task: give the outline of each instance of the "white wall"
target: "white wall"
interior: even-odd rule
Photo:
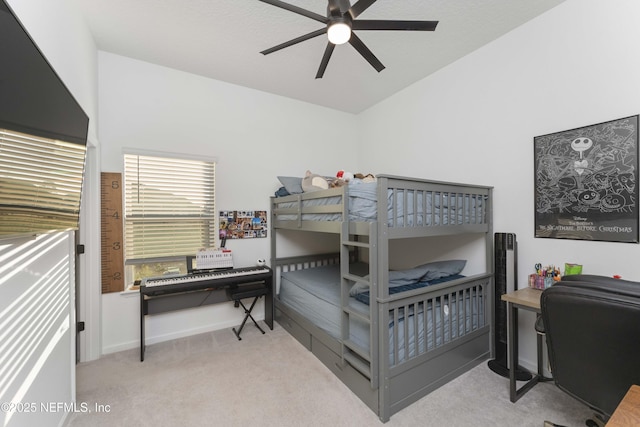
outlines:
[[[640,246],[633,244],[546,239],[534,238],[533,137],[633,115],[640,113],[640,57],[636,52],[636,41],[640,39],[640,2],[632,0],[568,0],[550,11],[483,48],[375,106],[359,116],[361,164],[365,169],[437,179],[491,185],[495,187],[494,232],[516,232],[519,245],[519,286],[524,287],[535,263],[562,265],[566,262],[582,263],[585,273],[608,275],[619,274],[630,280],[640,279],[640,266],[632,261],[640,256]],[[525,365],[533,366],[535,359],[535,343],[532,326],[533,314],[525,313],[521,316],[521,357]]]
[[[0,325],[8,319],[9,323],[0,328],[2,332],[30,329],[26,337],[18,339],[22,345],[32,344],[21,360],[4,360],[1,364],[3,372],[0,376],[3,382],[0,392],[0,402],[57,402],[68,405],[75,400],[75,277],[74,242],[72,233],[58,233],[31,241],[1,246],[0,297]],[[51,1],[47,0],[6,0],[59,76],[90,118],[90,135],[96,145],[97,87],[97,50],[83,20],[68,0]],[[0,422],[4,426],[63,425],[67,411],[56,409],[45,411],[38,407],[35,414],[2,412]],[[48,317],[44,324],[37,323],[44,318],[36,314],[37,301],[29,297],[50,299],[58,298],[59,306],[45,313]],[[18,302],[22,304],[17,314],[33,316],[13,325],[10,316],[16,314],[13,310]],[[16,356],[16,349],[3,348],[0,352],[2,356]],[[98,276],[95,267],[82,266],[87,275]],[[9,263],[25,253],[30,254],[17,265]],[[9,335],[5,335],[0,341],[3,346],[10,344]],[[36,253],[28,253],[36,247]],[[99,172],[93,169],[89,174]]]
[[[307,169],[324,174],[335,174],[338,169],[351,167],[357,160],[356,123],[352,115],[154,65],[108,53],[99,52],[99,99],[102,172],[122,172],[122,152],[126,149],[216,157],[216,210],[269,210],[269,198],[279,186],[277,175],[302,176]],[[234,326],[241,322],[243,313],[229,303],[148,317],[146,335],[148,344],[195,333]],[[137,294],[127,295],[115,293],[102,295],[102,346],[105,353],[137,347],[139,343],[139,304]],[[227,247],[233,250],[235,267],[254,266],[258,258],[269,259],[269,238],[234,241],[227,241]],[[263,316],[262,309],[256,306],[256,316]]]

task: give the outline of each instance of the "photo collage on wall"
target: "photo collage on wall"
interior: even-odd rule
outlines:
[[[239,210],[237,211],[219,211],[219,222],[220,236],[221,240],[232,239],[267,238],[267,211],[245,211]]]

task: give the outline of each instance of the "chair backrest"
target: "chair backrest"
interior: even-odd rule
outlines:
[[[592,275],[567,276],[567,277],[542,293],[541,308],[553,379],[558,387],[607,417],[611,415],[631,385],[640,383],[640,283]]]

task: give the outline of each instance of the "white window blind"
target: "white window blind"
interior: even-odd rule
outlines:
[[[170,257],[193,255],[201,248],[215,247],[215,163],[210,161],[191,160],[133,154],[125,154],[124,184],[125,192],[125,257],[127,261],[158,259]]]
[[[77,229],[79,214],[86,147],[82,145],[33,136],[0,128],[0,237],[25,234],[33,235],[62,230]]]

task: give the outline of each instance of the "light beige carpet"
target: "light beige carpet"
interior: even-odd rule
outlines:
[[[317,359],[278,325],[263,336],[252,324],[247,324],[239,342],[229,329],[148,346],[144,362],[140,362],[138,349],[107,355],[98,360],[77,365],[77,402],[86,404],[91,413],[73,413],[66,424],[71,427],[122,426],[316,426],[345,427],[383,425],[375,414],[367,407]],[[549,383],[538,384],[515,404],[509,401],[508,380],[493,373],[482,364],[391,417],[386,426],[451,426],[496,427],[531,426],[542,427],[545,420],[572,427],[583,426],[591,411]],[[105,411],[95,412],[96,405]]]

